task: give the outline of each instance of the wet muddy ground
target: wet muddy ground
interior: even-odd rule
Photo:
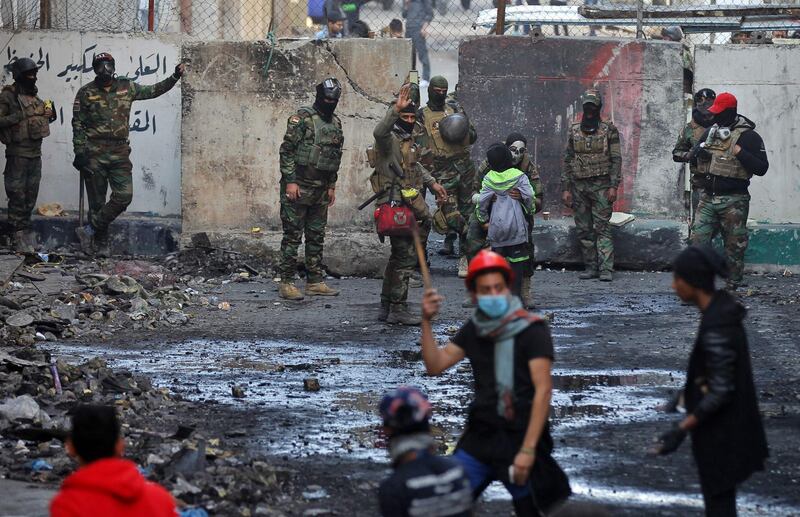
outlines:
[[[419,352],[417,328],[387,327],[376,321],[380,280],[342,279],[329,282],[342,290],[342,296],[287,303],[277,299],[277,283],[267,280],[222,285],[216,295],[231,304],[231,311],[198,308],[189,326],[157,333],[122,333],[107,343],[90,342],[49,345],[56,354],[78,358],[101,355],[117,366],[152,375],[154,381],[200,403],[196,420],[230,435],[236,445],[269,455],[274,462],[300,471],[301,485],[311,486],[292,509],[328,509],[340,515],[377,515],[375,488],[388,469],[374,409],[383,391],[402,383],[422,386],[434,401],[436,433],[444,451],[456,442],[470,396],[470,370],[465,363],[438,379],[425,376]],[[686,444],[673,456],[658,459],[646,455],[653,438],[676,418],[657,411],[672,390],[680,386],[698,319],[695,309],[680,304],[671,292],[668,273],[619,273],[611,285],[578,280],[576,272],[538,271],[534,281],[537,303],[543,313],[552,313],[556,354],[553,417],[556,456],[570,476],[576,497],[602,503],[619,515],[701,515],[698,479]],[[800,515],[800,347],[797,337],[800,326],[800,278],[752,276],[743,300],[750,309],[748,328],[757,384],[772,454],[767,472],[757,474],[741,489],[741,515]],[[470,313],[461,307],[463,283],[445,270],[455,268],[452,260],[434,263],[435,282],[448,300],[435,329],[444,341]],[[509,514],[510,508],[502,489],[490,489],[480,507],[480,515]],[[318,379],[321,391],[304,391],[304,379]],[[245,398],[232,398],[232,386],[244,388]],[[417,302],[422,290],[412,289],[409,298]]]

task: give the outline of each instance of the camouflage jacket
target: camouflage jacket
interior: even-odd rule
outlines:
[[[543,204],[543,187],[540,178],[540,170],[539,166],[532,163],[526,153],[518,167],[521,170],[526,174],[534,191],[534,197],[535,212],[537,213],[541,211]],[[483,179],[491,169],[488,163],[485,159],[480,165],[477,171],[473,184],[473,193],[477,193],[481,191]]]
[[[617,188],[621,180],[621,148],[620,135],[618,130],[612,122],[608,121],[601,121],[600,124],[605,125],[605,129],[608,139],[606,152],[608,161],[608,176],[611,187]],[[579,166],[576,162],[576,155],[573,137],[574,131],[579,128],[579,123],[575,123],[570,127],[568,140],[565,148],[561,178],[562,191],[567,191],[571,189],[573,181],[576,179],[573,174],[575,169]],[[596,177],[605,178],[605,175]]]
[[[55,112],[48,118],[44,116],[45,103],[34,92],[28,96],[29,102],[20,101],[17,90],[18,86],[15,84],[4,87],[0,93],[0,130],[2,134],[0,139],[6,142],[6,155],[30,158],[41,157],[42,138],[49,135],[48,125],[56,119]],[[27,118],[23,105],[27,106],[28,112]],[[26,127],[21,127],[26,121],[30,125]]]
[[[314,117],[320,117],[313,108],[304,108],[299,109],[287,120],[287,129],[282,143],[279,150],[281,182],[285,184],[296,183],[301,187],[312,188],[334,188],[338,178],[338,170],[329,171],[325,170],[318,170],[311,165],[300,165],[307,161],[318,162],[311,156],[305,156],[313,152],[313,148],[323,151],[325,155],[322,158],[336,164],[335,168],[338,168],[344,141],[341,120],[334,114],[330,123],[318,118],[318,125],[333,135],[316,135]],[[328,136],[323,143],[319,141],[322,136]],[[338,161],[336,156],[327,156],[333,154],[338,154]],[[320,157],[319,153],[315,153],[316,158]]]
[[[471,122],[465,145],[444,144],[440,140],[438,147],[434,135],[430,135],[430,129],[438,130],[438,121],[433,123],[433,127],[429,129],[429,125],[426,121],[425,115],[428,110],[432,112],[439,111],[442,118],[448,115],[456,113],[465,113],[463,107],[453,98],[448,96],[443,110],[434,110],[429,106],[424,106],[418,109],[413,135],[416,144],[423,149],[422,162],[426,167],[435,173],[439,173],[455,167],[458,172],[463,172],[462,168],[473,168],[469,155],[469,147],[477,140],[477,133]]]
[[[674,162],[689,162],[689,155],[691,150],[699,141],[706,129],[693,120],[686,124],[679,136],[672,152]],[[698,174],[697,165],[690,162],[690,171],[693,175]],[[693,182],[697,181],[694,177]]]
[[[169,91],[179,79],[171,76],[153,85],[142,85],[123,78],[115,79],[107,90],[93,81],[81,87],[76,95],[73,106],[73,144],[76,154],[90,144],[92,140],[112,140],[127,141],[129,134],[129,120],[132,101],[155,98]]]

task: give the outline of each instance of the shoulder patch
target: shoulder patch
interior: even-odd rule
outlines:
[[[299,115],[295,114],[289,118],[289,124],[294,125],[300,124],[301,118]]]

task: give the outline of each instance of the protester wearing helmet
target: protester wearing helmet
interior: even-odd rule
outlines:
[[[467,517],[471,515],[472,501],[470,483],[461,464],[452,458],[436,456],[434,439],[430,433],[429,421],[432,413],[432,407],[426,396],[414,387],[402,386],[384,395],[378,409],[383,422],[383,430],[388,439],[388,450],[393,470],[392,474],[380,484],[379,501],[382,515],[396,517],[423,515],[427,517]]]
[[[744,258],[749,240],[747,225],[750,197],[748,188],[753,175],[762,176],[766,174],[769,164],[763,140],[755,130],[756,124],[738,113],[738,101],[732,93],[724,92],[718,95],[707,111],[713,115],[714,125],[706,130],[692,150],[691,159],[702,176],[702,191],[695,219],[692,226],[691,238],[693,244],[710,244],[717,233],[721,233],[731,273],[727,283],[728,289],[736,289],[743,282]]]
[[[370,177],[371,186],[377,197],[375,203],[378,208],[406,208],[412,212],[424,250],[431,227],[431,217],[422,189],[427,188],[434,192],[441,203],[447,196],[446,191],[419,162],[421,151],[413,139],[412,135],[417,114],[413,100],[412,85],[408,83],[402,86],[397,99],[388,109],[386,114],[373,131],[374,145],[368,150],[374,171]],[[420,323],[419,316],[408,311],[407,302],[409,279],[418,263],[412,236],[408,234],[389,235],[391,251],[384,274],[381,295],[381,307],[378,319],[391,324],[416,325]]]
[[[6,67],[11,71],[14,80],[13,84],[5,86],[0,93],[0,141],[5,144],[6,163],[4,173],[4,181],[8,202],[8,220],[13,232],[12,237],[12,247],[15,252],[26,253],[34,253],[36,245],[36,237],[31,226],[31,215],[36,204],[41,176],[41,148],[43,139],[50,135],[49,124],[55,120],[55,112],[51,101],[44,101],[38,97],[37,79],[38,65],[30,58],[20,58]]]
[[[84,179],[89,207],[88,224],[77,228],[76,232],[83,252],[88,255],[109,256],[109,228],[110,224],[126,210],[133,198],[132,164],[130,159],[129,122],[131,108],[133,101],[157,98],[172,89],[184,73],[184,64],[178,64],[170,76],[153,85],[142,85],[129,79],[116,77],[114,58],[110,53],[104,52],[94,56],[92,63],[95,79],[78,90],[73,105],[73,143],[75,156],[73,165],[81,174]],[[111,190],[110,198],[105,200],[109,186]]]
[[[691,195],[692,221],[694,219],[699,201],[703,180],[698,171],[696,164],[691,164],[691,151],[694,146],[699,143],[701,137],[707,128],[711,126],[713,116],[708,112],[708,108],[713,104],[716,94],[712,89],[702,88],[694,96],[694,105],[692,111],[692,120],[684,126],[672,151],[673,161],[680,163],[690,163],[689,168],[691,176]]]
[[[466,285],[477,306],[473,315],[445,347],[439,348],[433,333],[431,321],[439,312],[443,298],[433,289],[426,290],[422,305],[422,356],[428,375],[439,375],[465,358],[469,359],[474,377],[474,399],[470,406],[465,431],[458,444],[454,457],[464,464],[473,490],[476,499],[491,481],[500,480],[512,496],[514,509],[517,515],[532,516],[548,511],[571,494],[566,476],[551,456],[553,445],[548,423],[552,388],[551,369],[554,353],[549,327],[543,318],[524,309],[519,299],[511,295],[509,287],[514,274],[505,258],[494,252],[483,250],[470,261]]]
[[[313,106],[300,108],[288,119],[287,128],[280,150],[280,214],[283,230],[283,236],[281,244],[279,269],[281,280],[279,291],[280,297],[289,300],[302,300],[305,294],[294,285],[296,272],[298,248],[305,237],[305,264],[307,272],[305,296],[335,296],[340,293],[325,283],[322,263],[325,231],[327,225],[328,209],[336,200],[335,191],[342,154],[344,139],[341,121],[334,113],[342,93],[341,82],[331,76],[316,86],[316,96]]]
[[[614,254],[610,223],[613,204],[616,200],[621,177],[621,149],[619,132],[612,122],[601,120],[602,98],[596,89],[589,89],[581,97],[583,115],[580,121],[572,124],[564,156],[561,180],[563,203],[574,211],[575,224],[582,252],[585,271],[578,275],[580,279],[598,278],[602,281],[613,281]]]
[[[541,211],[543,204],[543,188],[540,178],[540,168],[530,156],[527,139],[520,133],[512,132],[506,137],[505,144],[512,153],[512,162],[513,166],[524,172],[530,183],[534,193],[534,211],[527,214],[529,230],[533,229],[534,219],[533,214]],[[487,229],[478,221],[476,212],[474,211],[470,216],[466,234],[466,251],[467,259],[471,260],[478,252],[486,246]],[[535,267],[533,236],[532,231],[529,235],[529,252],[530,260],[527,264],[527,270],[522,280],[521,292],[520,296],[525,307],[531,308],[533,303],[531,291],[531,282]],[[481,189],[483,180],[491,168],[485,159],[478,168],[473,186],[473,200],[477,202],[477,194]],[[471,300],[467,299],[463,304],[466,308],[471,306]],[[467,277],[465,271],[463,277]]]

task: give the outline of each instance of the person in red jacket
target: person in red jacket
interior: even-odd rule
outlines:
[[[124,442],[115,410],[112,406],[82,405],[77,407],[72,417],[72,432],[66,443],[67,452],[78,461],[80,468],[65,480],[59,492],[50,504],[50,517],[125,517],[129,516],[176,517],[175,503],[170,493],[157,484],[147,481],[140,473],[135,463],[122,458]]]

